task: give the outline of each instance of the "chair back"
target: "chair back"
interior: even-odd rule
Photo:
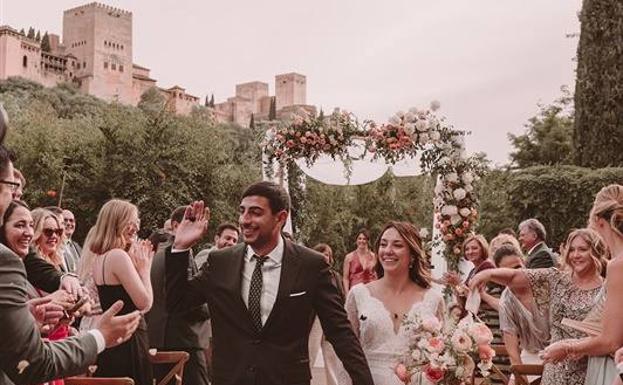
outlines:
[[[157,382],[157,385],[166,385],[170,384],[171,380],[174,379],[176,385],[182,385],[184,367],[189,358],[189,353],[182,351],[157,351],[154,355],[150,354],[150,361],[152,365],[173,364],[173,366],[165,376]]]

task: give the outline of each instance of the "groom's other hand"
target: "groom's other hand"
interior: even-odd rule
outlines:
[[[203,201],[194,201],[186,209],[183,220],[179,225],[176,231],[174,243],[172,249],[175,250],[187,250],[193,246],[204,237],[207,231],[210,214],[209,208],[205,207]]]

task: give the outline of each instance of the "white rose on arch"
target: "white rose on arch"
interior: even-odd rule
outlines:
[[[466,207],[459,209],[460,216],[467,218],[471,213],[471,209]]]
[[[421,238],[427,238],[429,236],[429,232],[427,228],[421,228],[419,232],[420,239]]]
[[[465,190],[468,192],[472,192],[473,190],[473,186],[470,184],[468,184],[464,186]]]
[[[462,181],[466,184],[471,184],[474,180],[474,174],[468,171],[466,172],[464,172],[461,177]]]
[[[453,197],[457,200],[461,200],[465,198],[467,194],[467,193],[463,188],[459,188],[453,191]]]
[[[450,216],[457,215],[458,213],[458,209],[456,206],[452,205],[446,205],[448,206],[444,206],[441,210],[441,214],[445,216]]]
[[[412,136],[414,134],[415,130],[415,125],[412,123],[406,123],[404,126],[405,133],[406,133],[410,136]]]
[[[452,215],[450,218],[451,223],[456,226],[457,225],[463,221],[463,219],[460,215],[456,214],[457,215]]]
[[[445,175],[444,178],[447,182],[454,183],[458,183],[459,179],[458,175],[457,174],[453,172]]]
[[[437,131],[431,131],[430,133],[430,137],[432,142],[438,142],[441,138],[441,134]]]
[[[418,131],[423,132],[429,131],[428,130],[428,122],[422,118],[415,123],[415,125]]]
[[[418,138],[419,144],[424,145],[428,143],[429,139],[428,135],[425,133],[421,133]]]

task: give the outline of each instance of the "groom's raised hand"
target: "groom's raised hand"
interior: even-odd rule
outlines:
[[[194,201],[186,209],[183,220],[179,225],[176,230],[174,243],[172,248],[178,250],[185,250],[190,248],[203,238],[203,237],[207,231],[210,214],[209,208],[205,207],[203,201]]]

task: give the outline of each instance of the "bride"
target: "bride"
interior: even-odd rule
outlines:
[[[407,348],[409,337],[405,331],[402,322],[405,317],[416,313],[421,316],[434,315],[443,322],[444,304],[441,294],[431,289],[431,278],[429,269],[417,230],[412,224],[405,222],[390,222],[384,228],[375,246],[379,261],[377,265],[378,280],[365,284],[360,284],[353,287],[348,295],[345,306],[354,330],[358,336],[367,359],[375,384],[392,385],[403,385],[394,370],[401,355]],[[344,385],[351,384],[347,375],[340,375],[339,384]],[[414,376],[411,383],[429,383]]]

